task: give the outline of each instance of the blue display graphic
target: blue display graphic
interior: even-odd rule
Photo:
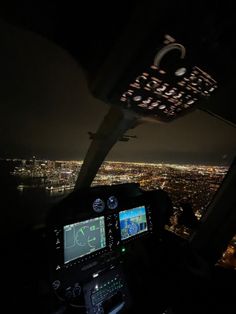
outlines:
[[[121,235],[121,240],[124,240],[140,233],[144,232],[148,230],[147,225],[146,210],[145,206],[141,206],[127,210],[119,212],[120,229]]]
[[[106,245],[105,227],[104,216],[72,224],[64,226],[64,263],[67,263],[73,260],[101,249],[105,247]]]

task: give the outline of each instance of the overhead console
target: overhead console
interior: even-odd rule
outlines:
[[[194,110],[199,102],[210,97],[217,88],[218,84],[214,78],[203,69],[196,65],[194,60],[191,56],[192,52],[170,35],[164,33],[162,38],[160,28],[157,27],[155,17],[153,20],[153,27],[150,28],[150,23],[141,23],[139,32],[136,25],[127,30],[114,51],[100,70],[90,84],[90,89],[97,98],[131,112],[145,119],[162,122],[169,122]],[[125,56],[123,52],[125,46],[129,52]],[[147,27],[146,34],[142,29]],[[119,63],[119,67],[115,66]]]
[[[86,313],[109,313],[116,308],[122,310],[128,308],[131,302],[128,288],[122,266],[124,255],[130,244],[136,242],[150,234],[153,228],[150,202],[144,196],[144,192],[140,189],[138,184],[124,184],[112,186],[103,186],[78,190],[65,199],[53,209],[48,220],[48,227],[50,239],[50,259],[52,263],[51,278],[53,290],[58,298],[72,305],[82,307]]]

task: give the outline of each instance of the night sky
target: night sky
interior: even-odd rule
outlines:
[[[110,107],[106,104],[92,97],[88,90],[84,73],[79,63],[65,50],[37,34],[17,28],[2,21],[0,25],[1,48],[0,53],[0,77],[1,81],[0,90],[0,124],[0,157],[30,157],[35,154],[36,158],[61,159],[83,159],[90,143],[87,131],[95,132]],[[127,133],[131,135],[137,135],[137,139],[132,139],[128,142],[118,142],[108,156],[107,160],[139,161],[188,162],[223,163],[231,161],[236,151],[236,128],[201,111],[196,111],[169,124],[145,123]]]

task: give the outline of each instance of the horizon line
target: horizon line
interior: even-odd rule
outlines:
[[[185,166],[183,165],[206,166],[211,166],[226,167],[226,165],[215,165],[216,162],[212,162],[212,164],[209,162],[205,162],[203,163],[199,162],[195,162],[195,163],[191,161],[187,162],[188,161],[181,162],[177,161],[175,162],[155,161],[157,162],[151,161],[147,162],[141,161],[121,161],[115,160],[117,161],[111,160],[105,160],[101,166],[105,163],[123,163],[128,164],[147,165],[170,165],[168,166],[175,165],[180,165]],[[44,159],[46,158],[40,159],[36,159],[35,157],[35,160],[40,161],[46,161],[65,162],[70,162],[83,163],[83,160],[67,159],[66,160],[60,159]],[[20,157],[12,158],[4,158],[0,157],[0,160],[10,161],[33,160],[34,156],[30,158],[18,158]]]

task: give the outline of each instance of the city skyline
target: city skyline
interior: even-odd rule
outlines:
[[[185,161],[186,160],[176,161],[165,160],[159,159],[150,161],[146,161],[135,159],[137,160],[131,160],[105,159],[103,163],[109,162],[118,163],[122,162],[125,163],[147,164],[163,164],[168,165],[166,164],[181,165],[194,165],[215,166],[221,166],[223,167],[228,166],[228,168],[233,161],[233,158],[229,159],[225,157],[223,157],[223,162],[222,160],[217,162],[217,160],[213,161],[207,161],[209,160],[201,161],[195,161],[191,160]],[[49,160],[51,161],[72,162],[76,162],[83,163],[84,159],[68,158],[50,158],[39,156],[38,157],[31,155],[33,156],[0,156],[0,160],[33,160],[34,158],[39,161],[45,161]]]
[[[224,166],[204,165],[185,165],[157,163],[117,162],[108,161],[103,163],[92,183],[92,186],[97,185],[106,185],[136,182],[140,184],[140,187],[146,190],[157,189],[165,189],[171,196],[173,201],[176,206],[180,206],[181,202],[191,202],[195,212],[201,215],[207,205],[219,187],[222,180],[227,172],[228,168]],[[18,184],[18,189],[22,191],[26,188],[34,187],[38,188],[42,188],[54,195],[57,193],[64,193],[74,189],[77,176],[82,165],[82,161],[44,160],[30,159],[32,160],[21,159],[15,160],[15,165],[11,174],[18,177],[23,181]]]
[[[213,164],[208,163],[210,164],[192,163],[193,164],[187,163],[170,163],[162,161],[163,162],[153,162],[133,161],[129,161],[109,160],[105,160],[101,166],[101,167],[106,163],[111,163],[118,164],[125,163],[123,164],[142,165],[151,165],[149,166],[163,165],[180,167],[189,166],[201,166],[205,167],[209,166],[220,167],[224,167],[226,166],[222,165],[217,166]],[[34,156],[31,158],[1,158],[0,156],[0,161],[22,161],[27,162],[25,161],[32,162],[50,162],[71,163],[75,163],[82,164],[84,160],[78,159],[55,159],[37,158]]]

